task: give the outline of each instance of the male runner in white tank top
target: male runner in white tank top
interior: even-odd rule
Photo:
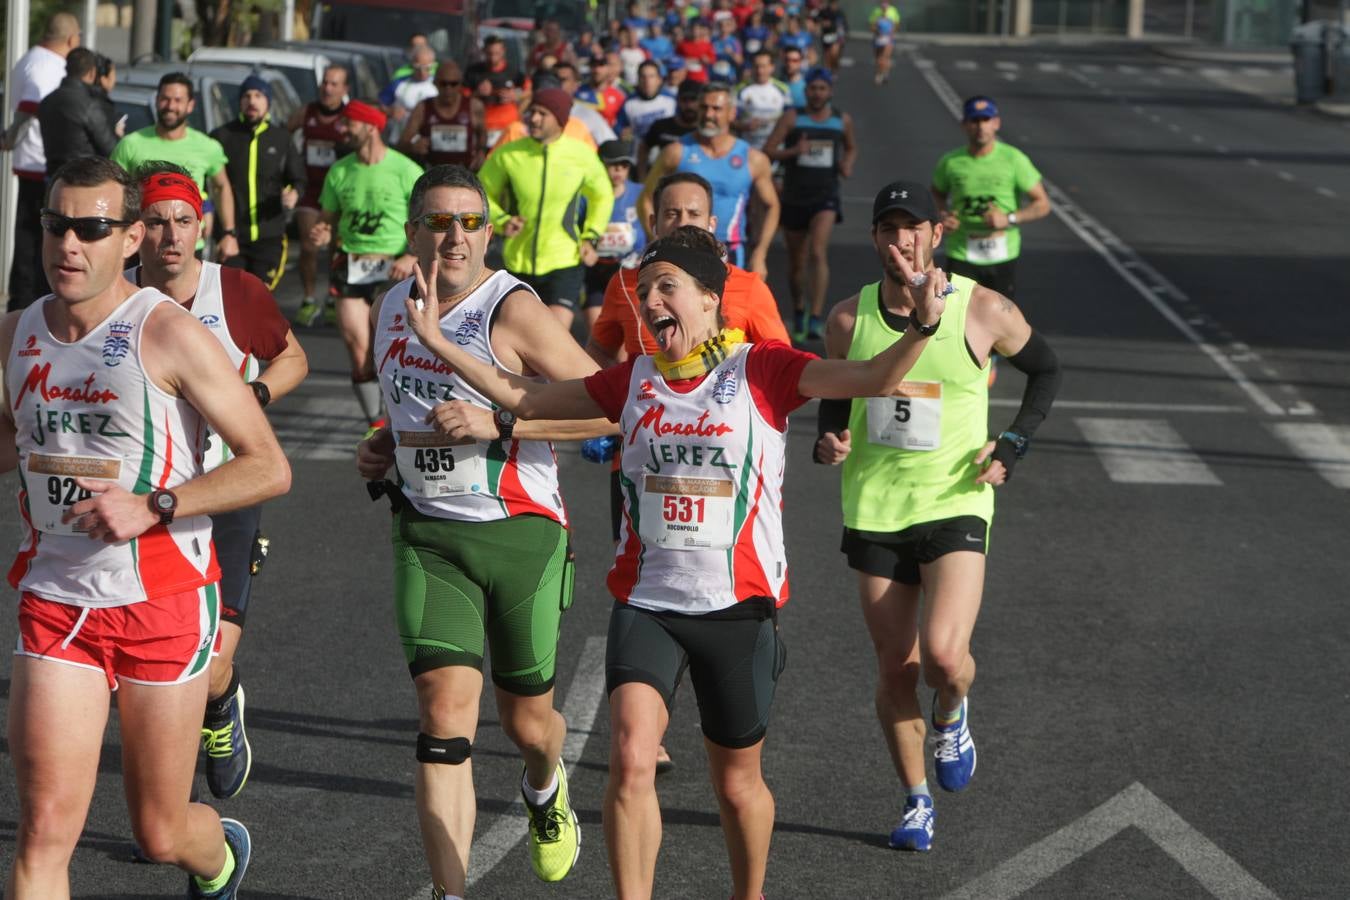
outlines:
[[[256,504],[289,490],[290,468],[270,426],[218,343],[201,323],[155,289],[138,289],[122,276],[122,260],[136,252],[143,237],[137,185],[121,167],[105,159],[81,158],[57,171],[42,215],[44,268],[55,293],[0,321],[0,355],[5,404],[0,411],[0,473],[20,468],[20,510],[29,531],[8,577],[22,595],[9,710],[9,736],[21,813],[6,896],[39,900],[69,897],[69,864],[93,795],[111,693],[115,692],[120,718],[123,772],[133,833],[146,856],[189,872],[189,897],[234,898],[252,849],[244,826],[188,799],[208,683],[204,674],[216,639],[219,570],[211,544],[209,514]],[[204,475],[200,457],[206,428],[214,429],[235,452],[235,459]]]
[[[141,188],[141,220],[146,229],[140,252],[141,265],[126,274],[134,284],[159,289],[193,313],[222,345],[232,364],[264,408],[293,390],[308,373],[307,358],[267,287],[258,277],[239,269],[199,260],[192,252],[201,228],[202,198],[189,173],[172,163],[157,161],[135,172]],[[214,797],[225,799],[242,792],[251,770],[251,748],[245,732],[245,695],[233,662],[241,638],[251,594],[252,579],[265,559],[267,543],[260,533],[261,507],[254,506],[212,515],[212,534],[221,570],[221,647],[210,663],[207,713],[201,728],[207,784]],[[208,434],[204,464],[207,472],[231,458],[231,450],[214,434]]]

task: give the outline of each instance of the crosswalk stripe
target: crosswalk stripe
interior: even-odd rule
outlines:
[[[1112,481],[1131,484],[1183,484],[1209,486],[1222,485],[1221,481],[1165,420],[1156,419],[1108,418],[1075,418],[1076,425],[1090,444]]]
[[[996,61],[993,66],[1000,71],[1016,71],[1020,70],[1020,64],[1015,62],[1007,61]]]
[[[957,60],[954,64],[956,69],[964,71],[973,71],[978,69],[978,62],[971,60]]]
[[[1038,70],[1044,72],[1057,72],[1062,71],[1062,67],[1060,63],[1056,62],[1039,62],[1037,65]]]
[[[1185,72],[1182,68],[1173,66],[1164,66],[1157,69],[1160,74],[1171,76],[1181,76],[1185,74]]]
[[[1142,70],[1138,66],[1121,64],[1116,67],[1118,73],[1123,74],[1135,75],[1140,74]]]
[[[1333,425],[1322,423],[1270,423],[1271,430],[1326,480],[1337,488],[1350,489],[1350,425]]]

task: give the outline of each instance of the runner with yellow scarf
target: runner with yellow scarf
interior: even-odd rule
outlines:
[[[775,341],[748,345],[740,331],[724,329],[719,309],[727,271],[716,238],[698,227],[683,227],[652,244],[642,257],[638,286],[642,317],[662,350],[579,379],[543,384],[486,364],[455,347],[439,327],[435,269],[416,275],[423,302],[407,300],[406,317],[425,346],[491,401],[525,419],[587,419],[602,415],[619,424],[623,440],[624,520],[608,586],[616,601],[610,621],[606,668],[612,739],[603,819],[612,872],[618,896],[650,896],[661,835],[661,821],[655,786],[656,749],[668,722],[668,706],[686,664],[692,676],[737,898],[758,898],[763,887],[775,805],[761,774],[761,754],[773,694],[787,654],[777,628],[777,610],[789,598],[781,516],[788,414],[812,397],[842,398],[889,395],[896,389],[941,321],[947,279],[925,258],[909,263],[893,248],[896,263],[910,280],[915,313],[905,336],[871,360],[823,360]]]

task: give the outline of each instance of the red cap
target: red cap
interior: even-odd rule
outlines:
[[[547,88],[534,93],[531,100],[531,106],[541,108],[550,112],[558,122],[560,126],[566,126],[574,99],[565,91],[559,88]]]
[[[382,131],[387,123],[387,117],[382,111],[370,105],[357,100],[350,100],[344,108],[342,115],[349,120],[369,124]]]

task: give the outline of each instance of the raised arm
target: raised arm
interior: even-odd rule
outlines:
[[[816,359],[803,368],[798,391],[805,396],[836,399],[891,395],[917,360],[928,340],[917,327],[909,327],[903,337],[870,360]],[[946,276],[932,264],[931,257],[923,260],[917,241],[915,266],[910,265],[894,244],[887,248],[907,282],[905,289],[914,305],[914,319],[919,326],[929,328],[939,325],[945,306]],[[926,276],[920,286],[913,285],[921,272]]]
[[[422,344],[455,370],[458,375],[493,402],[524,419],[591,419],[601,416],[603,412],[586,390],[580,378],[554,382],[539,382],[477,360],[446,339],[440,328],[439,306],[434,287],[438,271],[438,263],[433,261],[429,272],[424,274],[419,266],[413,267],[420,299],[407,298],[405,314]],[[539,317],[541,329],[547,328],[547,319]],[[562,326],[552,319],[560,333]]]

